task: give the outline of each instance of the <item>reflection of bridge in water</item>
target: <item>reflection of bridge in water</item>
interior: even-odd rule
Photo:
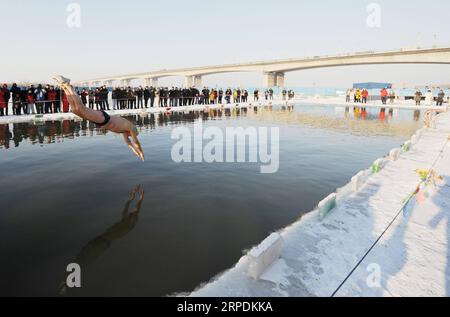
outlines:
[[[375,121],[368,126],[374,126],[375,131],[377,127],[393,134],[401,135],[400,131],[405,131],[405,127],[392,126],[393,109],[383,108],[371,113],[364,108],[346,107],[344,118],[336,118],[328,116],[321,116],[308,114],[294,113],[294,106],[280,106],[276,107],[264,106],[265,107],[241,108],[220,108],[205,110],[162,112],[143,115],[141,114],[123,115],[123,117],[135,123],[141,131],[147,131],[179,124],[191,124],[200,118],[204,120],[217,119],[224,117],[246,117],[252,120],[256,119],[269,121],[273,123],[302,124],[327,129],[333,128],[338,129],[361,128],[368,127],[351,121]],[[32,145],[41,145],[59,143],[81,137],[90,137],[112,133],[99,128],[96,124],[83,120],[57,120],[33,123],[34,122],[23,122],[4,124],[0,124],[0,148],[9,149],[12,142],[16,148],[25,141]],[[418,128],[413,126],[419,122],[421,115],[421,111],[417,110],[412,113],[413,124],[412,129]]]
[[[96,86],[100,84],[104,84],[112,87],[114,83],[121,86],[129,86],[132,80],[142,80],[146,86],[158,87],[158,79],[173,76],[180,76],[185,78],[185,86],[189,87],[193,86],[198,87],[202,87],[202,77],[208,75],[237,72],[259,72],[264,74],[264,85],[267,87],[285,87],[285,73],[310,69],[335,67],[344,66],[394,64],[450,64],[450,47],[440,48],[433,47],[424,49],[420,48],[414,49],[404,49],[382,52],[361,52],[343,55],[323,56],[316,56],[308,58],[272,61],[212,66],[207,67],[187,68],[168,70],[162,70],[150,72],[118,75],[78,81],[77,84],[84,86]]]

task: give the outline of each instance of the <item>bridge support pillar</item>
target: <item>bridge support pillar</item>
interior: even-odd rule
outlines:
[[[192,76],[186,76],[185,79],[185,87],[187,87],[188,88],[193,86],[194,82],[194,77]]]
[[[113,81],[111,80],[107,81],[105,81],[105,84],[108,88],[113,86]]]
[[[269,88],[276,87],[284,88],[285,82],[285,74],[282,72],[268,72],[264,73],[264,83],[265,87]]]
[[[143,78],[144,83],[144,87],[148,87],[151,86],[151,78]]]
[[[158,87],[159,83],[158,82],[158,78],[151,78],[151,82],[150,83],[151,87],[155,87],[154,88]]]
[[[275,73],[271,72],[267,72],[265,73],[264,74],[264,86],[267,88],[271,88],[276,86],[276,80]]]
[[[281,72],[277,72],[276,75],[276,86],[282,88],[286,87],[285,86],[285,74]]]
[[[202,77],[198,75],[196,76],[194,76],[194,85],[196,88],[200,88],[202,85]]]

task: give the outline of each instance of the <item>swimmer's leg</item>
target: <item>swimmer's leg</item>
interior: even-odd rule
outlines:
[[[100,124],[106,120],[102,112],[91,109],[84,106],[79,96],[75,92],[72,86],[64,82],[61,86],[66,94],[70,104],[73,113],[82,118],[96,123]]]

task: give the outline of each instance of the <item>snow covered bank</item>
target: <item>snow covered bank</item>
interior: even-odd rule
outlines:
[[[289,227],[280,232],[284,245],[281,256],[257,281],[248,274],[249,257],[245,256],[230,270],[193,292],[190,296],[248,296],[253,297],[262,296],[359,296],[450,296],[450,141],[450,112],[437,116],[435,129],[427,129],[416,134],[413,141],[401,150],[401,155],[379,161],[369,170],[359,174],[362,180],[357,180],[357,186],[351,183],[337,192],[337,205],[321,222],[318,210],[311,212]],[[432,168],[444,178],[434,187],[429,187],[416,203],[416,197],[404,208],[405,202],[416,189],[421,180],[415,170]]]
[[[415,101],[411,100],[406,101],[404,100],[397,100],[393,103],[388,102],[386,105],[383,105],[381,101],[370,101],[366,104],[358,103],[349,103],[345,102],[345,98],[341,97],[309,97],[305,98],[296,100],[296,104],[318,105],[325,106],[337,106],[354,107],[377,108],[381,109],[382,108],[403,109],[408,110],[448,110],[448,104],[444,104],[443,106],[436,106],[434,102],[433,105],[425,105],[423,102],[421,106],[416,106]]]
[[[346,103],[345,99],[337,97],[322,97],[318,98],[297,98],[287,101],[276,99],[271,101],[261,100],[257,102],[252,102],[236,104],[197,105],[167,108],[163,107],[159,107],[144,109],[134,109],[116,110],[106,111],[111,115],[139,115],[157,114],[167,112],[170,108],[173,111],[201,111],[205,109],[234,108],[265,107],[270,105],[275,106],[300,105],[311,105],[337,107],[350,107],[385,108],[415,110],[446,110],[447,106],[442,107],[430,106],[432,107],[423,106],[417,107],[414,102],[408,101],[397,102],[393,104],[383,105],[379,102],[364,104]],[[17,116],[13,115],[0,117],[0,124],[18,123],[27,122],[39,122],[65,120],[78,120],[78,117],[71,113],[58,113],[54,114],[45,114],[40,116],[36,115],[25,115]]]
[[[288,102],[280,100],[267,101],[263,101],[234,104],[195,105],[176,107],[158,107],[142,109],[135,109],[115,110],[107,111],[110,115],[115,116],[138,115],[158,114],[173,111],[177,112],[192,111],[202,111],[206,109],[219,109],[223,107],[224,109],[256,107],[263,107],[271,105],[274,106],[286,106]],[[81,119],[72,113],[54,113],[56,114],[32,115],[25,115],[17,116],[13,115],[2,117],[0,117],[0,124],[28,122],[42,122],[47,121],[70,120],[76,120]],[[289,104],[294,104],[294,101],[290,101]]]

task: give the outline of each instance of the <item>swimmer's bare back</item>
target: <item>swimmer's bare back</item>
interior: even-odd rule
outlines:
[[[70,84],[70,80],[59,75],[52,77],[64,91],[70,103],[71,109],[74,114],[84,119],[95,123],[105,129],[113,132],[122,134],[126,143],[136,156],[143,161],[145,160],[144,154],[137,136],[139,134],[134,124],[127,120],[121,117],[110,117],[105,111],[98,111],[85,107],[78,95]],[[130,135],[133,141],[130,141]]]

